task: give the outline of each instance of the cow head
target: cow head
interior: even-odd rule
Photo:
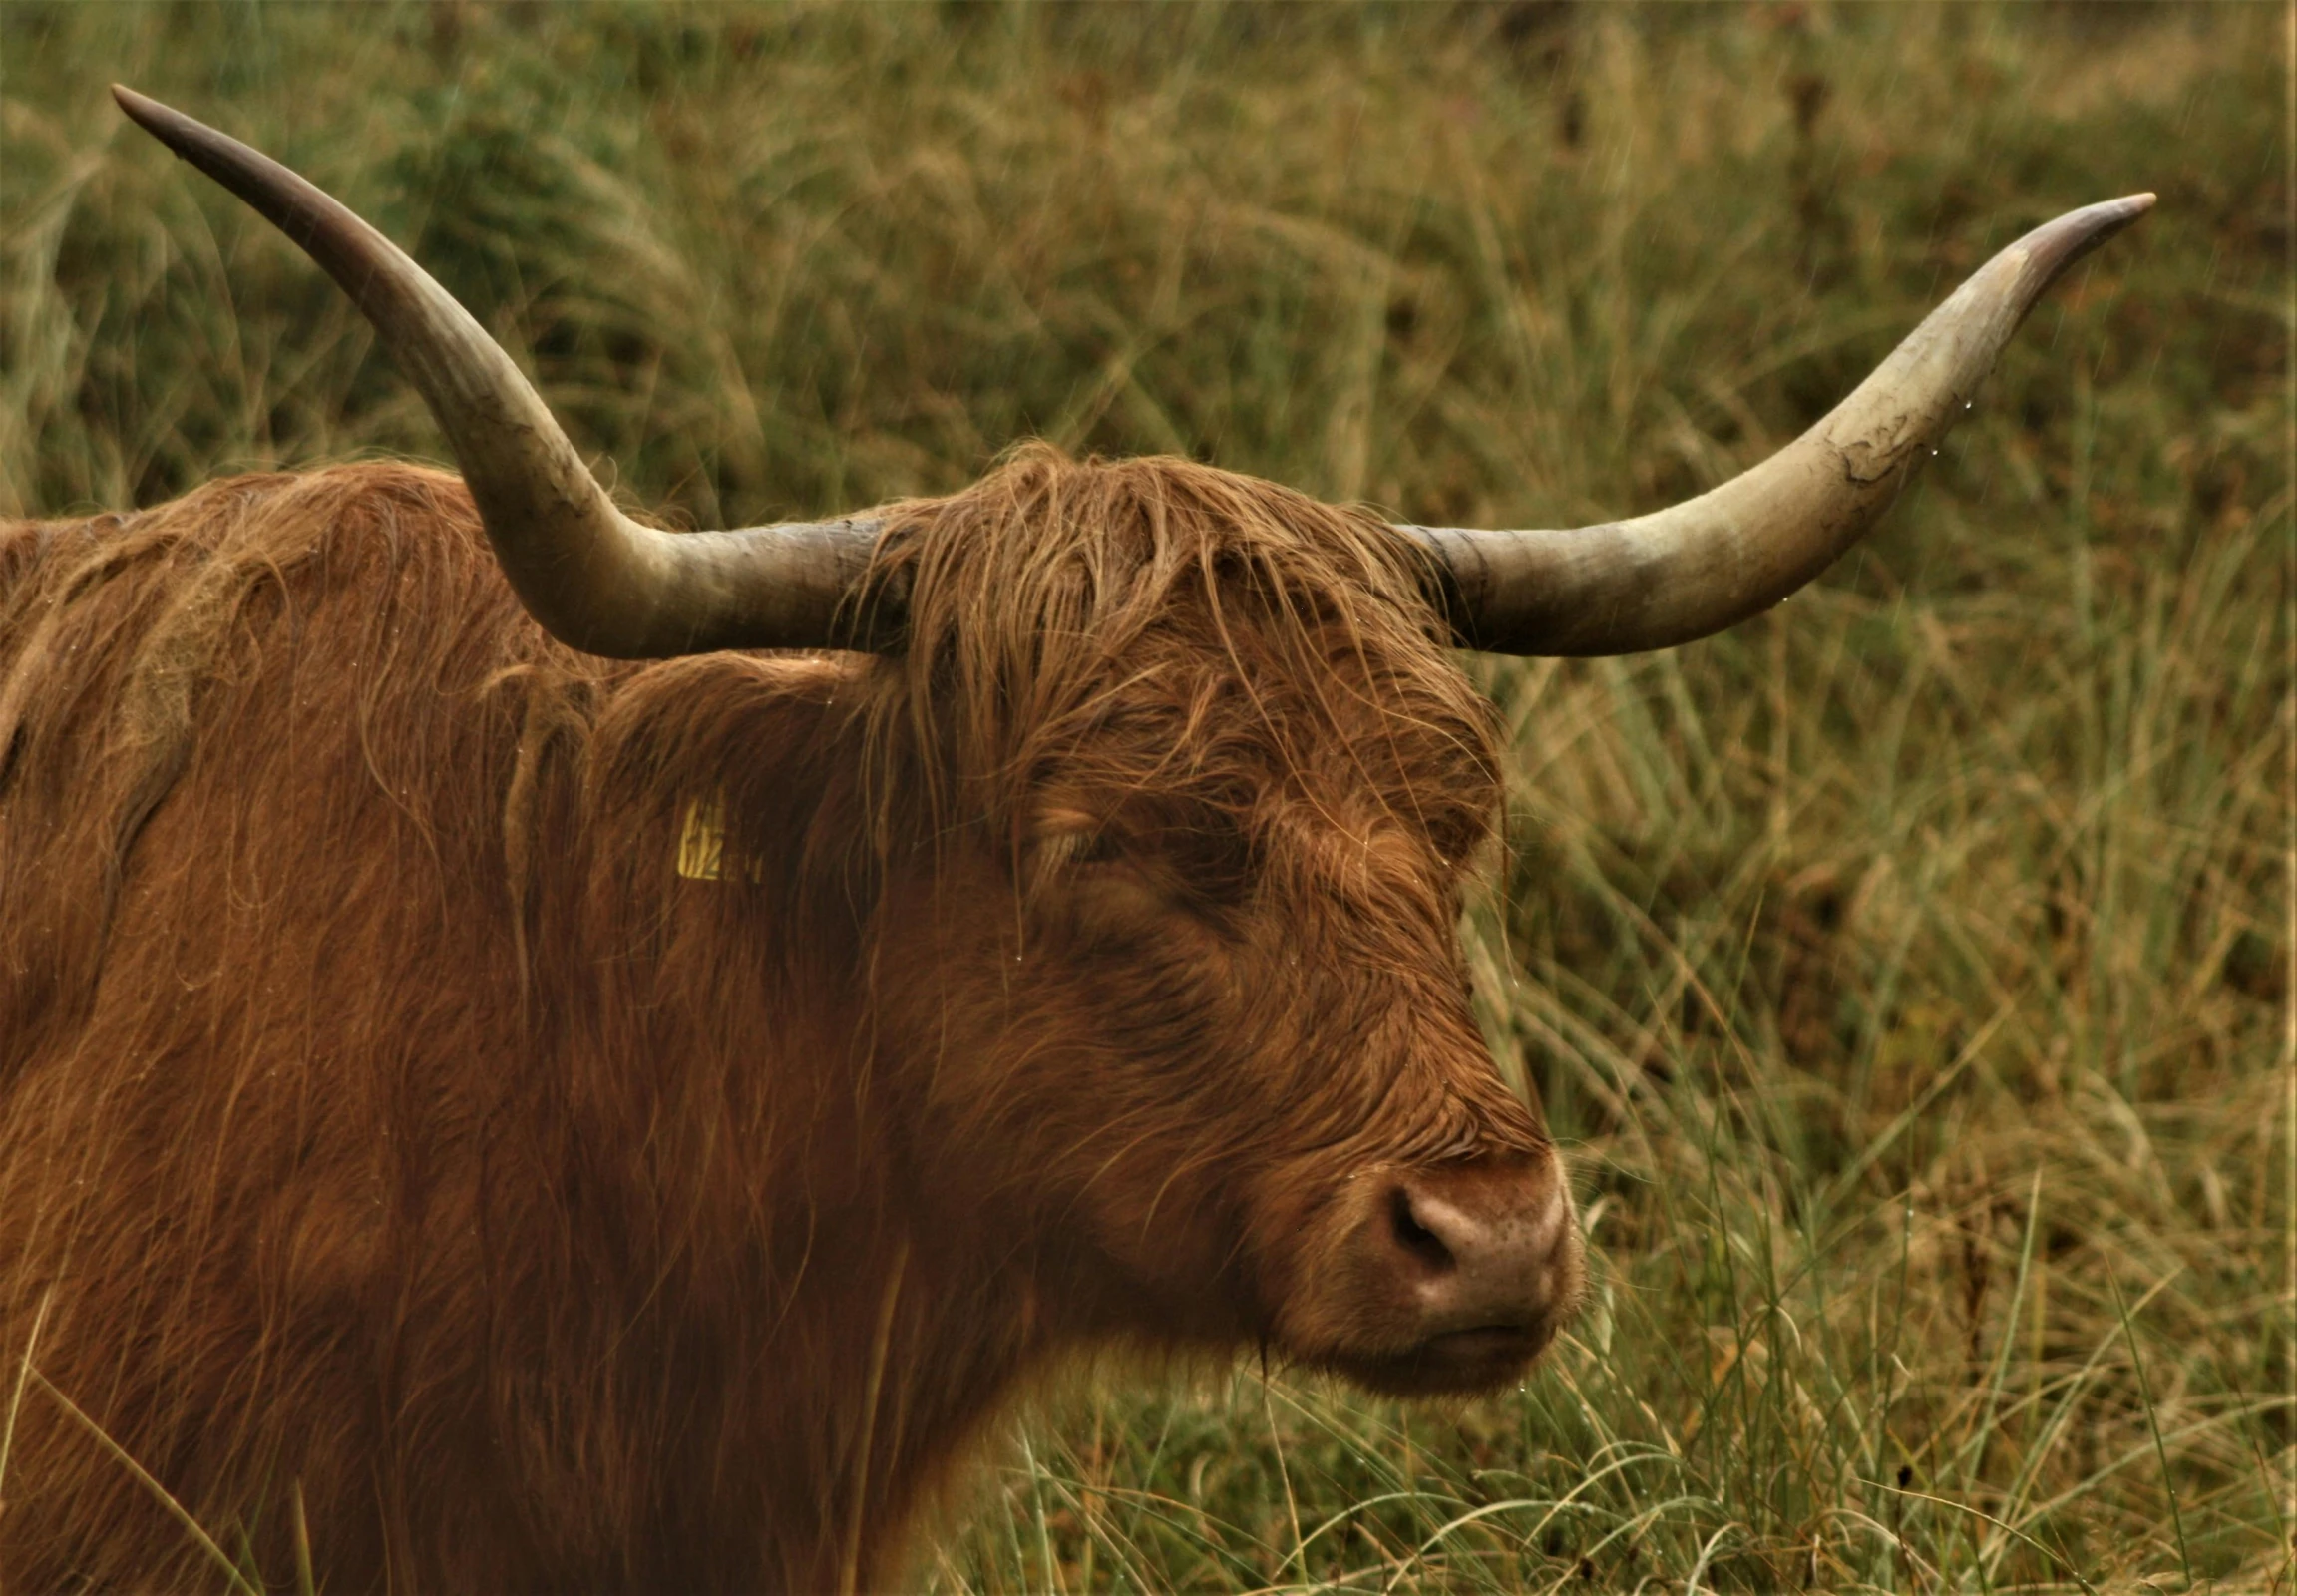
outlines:
[[[1776,456],[1695,500],[1636,519],[1563,532],[1404,528],[1182,461],[1074,464],[1026,451],[967,493],[851,520],[674,536],[618,513],[518,369],[451,297],[374,229],[276,163],[155,102],[115,89],[129,115],[275,221],[349,292],[422,392],[453,446],[505,571],[535,619],[574,648],[632,658],[736,647],[856,647],[889,654],[872,706],[881,782],[908,783],[910,828],[885,823],[880,965],[931,977],[876,996],[881,1044],[907,1049],[939,1144],[969,1147],[975,1187],[947,1198],[1015,1217],[1065,1250],[1063,1313],[1106,1330],[1151,1328],[1178,1340],[1250,1338],[1385,1390],[1467,1391],[1513,1376],[1549,1341],[1580,1287],[1579,1252],[1564,1182],[1535,1112],[1503,1089],[1469,1017],[1454,932],[1461,895],[1494,833],[1500,788],[1491,719],[1444,653],[1453,644],[1517,653],[1600,654],[1669,646],[1763,610],[1814,576],[1869,528],[1968,401],[2026,311],[2066,268],[2150,207],[2150,195],[2094,204],[2035,229],[1982,267],[1837,408]]]
[[[920,868],[892,873],[880,915],[881,964],[912,983],[871,1005],[898,1045],[924,1055],[932,1190],[1061,1248],[1059,1313],[1183,1339],[1251,1340],[1389,1390],[1462,1390],[1514,1375],[1548,1341],[1576,1295],[1581,1270],[1565,1181],[1536,1115],[1500,1081],[1470,1014],[1456,936],[1462,898],[1490,853],[1501,794],[1491,715],[1450,657],[1411,546],[1382,524],[1258,481],[1175,460],[1073,463],[1034,447],[957,497],[892,514],[882,577],[907,584],[910,644],[882,701],[883,770],[900,770]]]

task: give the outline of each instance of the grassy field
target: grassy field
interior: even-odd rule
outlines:
[[[1540,1092],[1575,1164],[1596,1286],[1575,1334],[1519,1394],[1449,1408],[1372,1402],[1310,1380],[1106,1370],[1030,1415],[919,1564],[936,1591],[2289,1588],[2297,1431],[2293,1223],[2290,223],[2287,19],[2275,6],[1142,7],[3,5],[0,20],[0,514],[151,504],[221,471],[444,446],[337,291],[253,217],[125,124],[102,89],[119,78],[296,164],[403,241],[494,328],[630,497],[707,526],[827,512],[958,485],[1021,436],[1099,452],[1179,451],[1418,520],[1553,524],[1648,508],[1730,475],[1820,415],[1966,268],[2049,213],[2142,188],[2162,203],[2037,312],[1972,417],[1873,543],[1777,613],[1691,648],[1614,662],[1471,661],[1514,728],[1510,861],[1468,928],[1496,1056]]]

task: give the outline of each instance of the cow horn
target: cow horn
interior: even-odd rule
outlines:
[[[898,638],[903,616],[898,595],[863,590],[879,524],[867,519],[788,524],[726,532],[677,534],[643,526],[618,512],[518,367],[449,293],[382,234],[317,188],[262,154],[159,103],[115,84],[112,94],[130,118],[268,218],[342,286],[373,325],[382,344],[420,391],[456,456],[498,558],[526,608],[552,635],[577,649],[614,657],[662,657],[724,648],[885,647]]]
[[[2080,208],[2035,229],[1992,258],[1924,321],[1836,408],[1771,458],[1696,499],[1634,519],[1563,531],[1496,531],[1400,527],[1434,559],[1438,597],[1464,646],[1520,655],[1610,655],[1667,647],[1717,632],[1773,605],[1814,578],[1871,528],[1969,403],[1997,356],[2041,294],[2068,268],[2153,206],[2154,195],[2140,194]]]

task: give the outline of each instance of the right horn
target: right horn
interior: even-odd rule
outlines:
[[[672,534],[636,523],[615,508],[518,367],[449,293],[376,229],[304,179],[239,142],[117,84],[112,93],[128,116],[264,215],[334,278],[374,326],[381,344],[421,393],[456,457],[499,561],[527,610],[553,636],[576,649],[617,658],[663,657],[726,648],[888,648],[898,643],[904,617],[900,591],[863,592],[879,525],[870,519],[789,524],[724,532]]]
[[[1463,646],[1515,655],[1613,655],[1668,647],[1718,632],[1780,601],[1818,575],[1880,519],[1910,475],[1966,409],[1997,356],[2041,294],[2068,268],[2153,206],[2154,195],[2141,194],[2086,206],[2046,223],[1997,254],[1915,329],[1853,394],[1779,453],[1702,496],[1642,517],[1566,531],[1500,531],[1398,527],[1434,560],[1436,596]]]

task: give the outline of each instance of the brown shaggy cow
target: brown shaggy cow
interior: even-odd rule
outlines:
[[[1034,1375],[1095,1346],[1265,1351],[1386,1392],[1474,1392],[1517,1378],[1569,1315],[1582,1273],[1565,1178],[1537,1117],[1493,1072],[1463,997],[1454,921],[1499,812],[1492,719],[1446,652],[1455,639],[1634,645],[1766,602],[1863,526],[1975,380],[1961,349],[1881,434],[1821,441],[1843,462],[1835,499],[1775,512],[1799,547],[1736,579],[1679,518],[1479,546],[1180,460],[1078,463],[1029,447],[966,492],[822,527],[670,538],[614,517],[506,360],[494,366],[411,266],[257,156],[132,95],[130,112],[261,205],[353,289],[440,413],[470,481],[398,463],[228,480],[141,513],[0,530],[0,1585],[19,1591],[219,1584],[224,1576],[163,1498],[272,1571],[310,1560],[327,1590],[855,1589],[898,1575],[902,1530],[1000,1406]],[[2050,274],[2143,206],[2130,202],[1991,290],[1983,365]],[[1561,623],[1543,612],[1558,568],[1616,543]],[[725,642],[870,643],[877,652],[734,652]],[[1688,537],[1685,588],[1649,567],[1653,547]],[[1519,544],[1542,591],[1510,596]]]

